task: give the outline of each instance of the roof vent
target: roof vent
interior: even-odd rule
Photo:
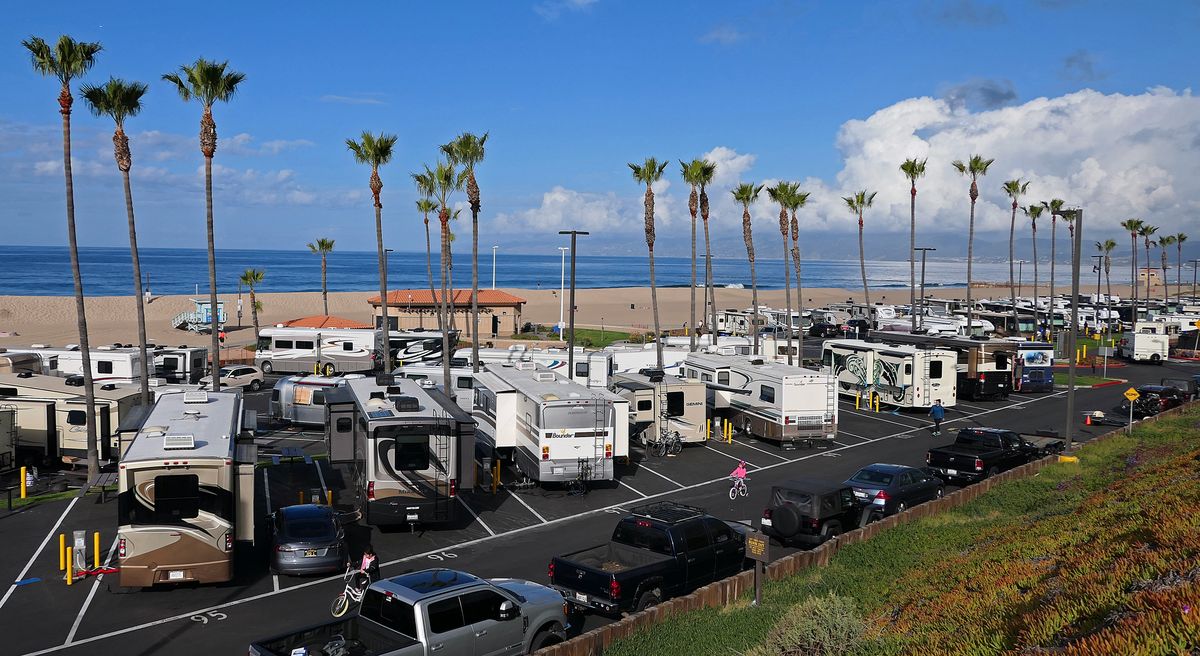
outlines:
[[[556,379],[556,375],[552,372],[537,372],[535,379],[539,382],[552,382]]]
[[[398,395],[402,393],[401,387],[397,385],[389,385],[386,391],[388,395]]]
[[[369,395],[369,399],[377,399],[381,400],[386,397],[385,392],[381,391],[372,391]]]
[[[17,374],[18,379],[19,378],[31,378],[33,377],[33,373],[28,371],[22,371]]]
[[[183,400],[184,404],[205,404],[209,402],[208,392],[204,390],[197,391],[188,391],[184,393],[184,398]]]
[[[195,444],[194,435],[190,434],[167,434],[163,436],[163,446],[164,450],[190,450],[195,448]]]
[[[118,387],[114,384],[103,384],[100,389],[105,391],[109,391],[114,390]]]
[[[535,363],[524,361],[515,363],[515,367],[517,370],[526,371],[534,370],[536,367]]]
[[[395,408],[399,412],[415,412],[420,409],[418,400],[414,397],[408,396],[394,396],[392,398]]]

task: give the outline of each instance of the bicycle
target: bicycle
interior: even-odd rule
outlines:
[[[746,483],[747,478],[730,477],[732,484],[729,490],[729,498],[734,501],[739,495],[744,497],[748,495],[748,487]]]
[[[344,575],[345,586],[342,592],[331,602],[330,611],[333,617],[338,618],[346,614],[352,603],[357,604],[361,602],[370,582],[370,577],[364,572],[352,566],[348,566]]]
[[[663,457],[669,455],[673,456],[678,455],[682,452],[682,442],[680,434],[676,431],[672,431],[671,433],[664,435],[656,442],[652,446],[652,453],[658,457]]]

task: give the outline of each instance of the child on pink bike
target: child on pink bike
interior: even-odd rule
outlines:
[[[738,466],[730,473],[730,477],[736,480],[745,481],[747,474],[746,463],[744,460],[740,460]]]

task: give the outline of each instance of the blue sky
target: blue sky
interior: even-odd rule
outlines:
[[[1088,206],[1103,231],[1132,211],[1171,230],[1194,226],[1200,188],[1180,167],[1195,167],[1200,134],[1190,89],[1195,83],[1200,5],[1191,2],[1131,3],[1046,0],[1023,2],[641,2],[614,0],[536,0],[532,2],[410,3],[208,3],[204,18],[189,4],[135,2],[11,5],[0,29],[0,81],[8,96],[0,108],[0,186],[9,241],[62,244],[62,188],[54,81],[34,75],[19,40],[32,34],[51,39],[62,33],[105,44],[89,82],[115,75],[151,83],[144,113],[129,122],[142,244],[149,246],[203,245],[203,208],[196,137],[200,108],[182,102],[159,76],[199,56],[226,60],[248,76],[234,102],[215,108],[218,131],[217,233],[219,247],[296,248],[317,236],[335,237],[342,249],[372,249],[374,236],[366,170],[354,163],[342,142],[368,128],[400,135],[396,160],[382,172],[388,245],[408,250],[420,234],[408,173],[436,157],[436,146],[464,130],[490,133],[487,158],[478,171],[484,206],[481,241],[539,253],[558,228],[583,224],[599,234],[603,250],[640,252],[640,194],[624,164],[651,155],[674,160],[708,154],[724,168],[713,197],[721,253],[738,254],[740,210],[724,199],[733,181],[799,179],[815,193],[807,229],[833,253],[851,252],[853,221],[838,206],[839,196],[862,186],[884,190],[872,224],[889,233],[907,229],[907,186],[894,168],[907,155],[928,155],[931,168],[922,227],[933,233],[965,234],[965,184],[948,173],[948,162],[989,146],[998,163],[986,185],[980,230],[1008,230],[1007,202],[997,190],[1004,179],[1021,174],[1041,190]],[[82,243],[122,246],[124,214],[106,121],[90,116],[79,101],[75,115],[77,195]],[[677,252],[686,235],[686,194],[673,165],[661,190],[661,248]],[[1024,125],[1064,116],[1070,156],[1046,148],[1046,133],[1022,133]],[[772,210],[764,205],[755,209],[757,235],[770,235]],[[1105,117],[1119,121],[1129,134],[1099,127]]]

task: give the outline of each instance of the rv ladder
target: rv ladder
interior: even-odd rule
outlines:
[[[453,451],[452,446],[456,441],[456,435],[448,434],[436,434],[431,436],[433,445],[433,455],[437,462],[434,467],[434,517],[439,520],[449,520],[451,515],[451,505],[453,501],[450,496],[451,490],[450,481],[452,469],[458,470],[451,461]],[[450,431],[457,432],[453,422],[446,417]]]

